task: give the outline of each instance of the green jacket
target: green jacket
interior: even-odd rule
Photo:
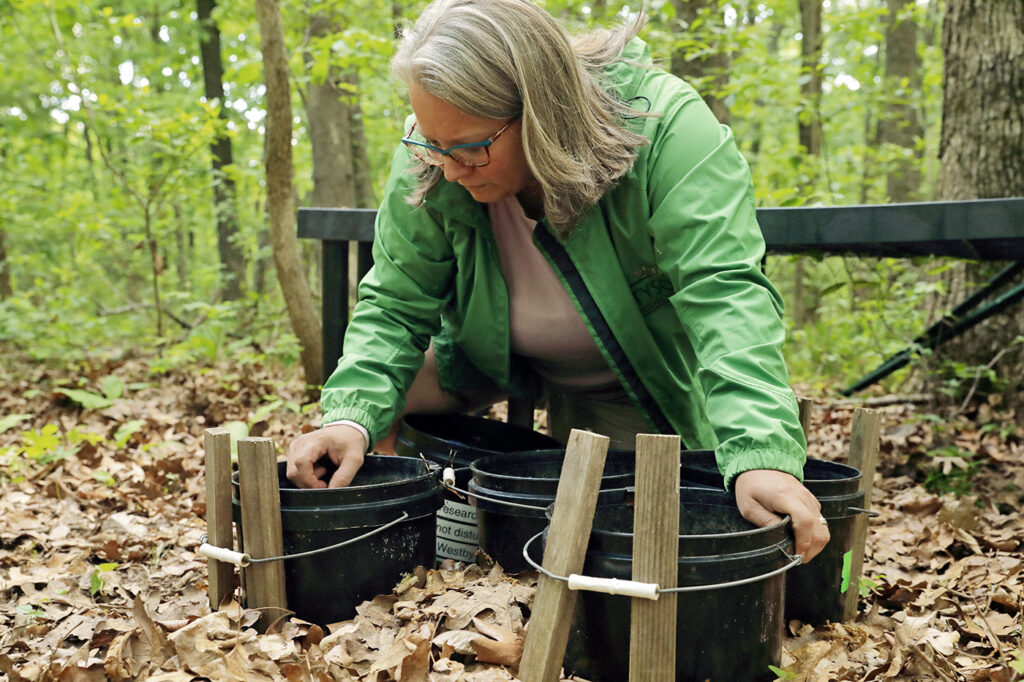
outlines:
[[[757,224],[749,170],[727,127],[719,125],[694,89],[669,73],[653,68],[646,44],[635,39],[608,73],[621,98],[659,115],[631,121],[649,139],[630,172],[591,209],[567,240],[559,242],[542,218],[533,240],[557,272],[598,345],[634,403],[647,417],[652,433],[678,433],[688,449],[713,448],[728,485],[737,474],[750,469],[777,469],[801,478],[806,446],[781,352],[784,335],[781,297],[761,272],[764,242]],[[452,392],[489,382],[518,395],[531,390],[528,364],[510,353],[508,295],[486,207],[476,203],[460,185],[442,181],[418,208],[406,203],[415,183],[407,150],[397,150],[376,223],[374,266],[359,286],[359,300],[345,337],[343,358],[323,389],[324,424],[346,418],[366,426],[375,441],[386,433],[404,405],[404,396],[422,362],[422,354],[434,336],[442,387]]]

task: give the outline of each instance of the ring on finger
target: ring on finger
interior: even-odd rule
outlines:
[[[818,523],[824,525],[828,526],[828,522],[826,518],[822,516],[818,516]]]

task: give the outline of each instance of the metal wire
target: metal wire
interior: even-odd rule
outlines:
[[[801,564],[804,558],[800,555],[791,555],[779,546],[779,550],[791,561],[786,565],[767,573],[739,580],[708,585],[700,585],[670,588],[658,588],[657,593],[675,593],[707,591],[740,586],[763,580],[785,572]],[[568,577],[555,575],[535,562],[529,555],[528,549],[535,540],[542,535],[544,530],[531,537],[523,546],[523,557],[530,565],[541,573],[553,579],[565,582],[569,581]]]
[[[509,501],[482,495],[477,492],[473,492],[456,487],[453,485],[441,484],[447,489],[464,495],[499,504],[520,508],[541,511],[547,511],[548,506],[541,506],[510,502]],[[634,492],[635,487],[624,487],[620,488],[601,489],[599,493],[624,491],[625,492]]]
[[[403,511],[400,517],[359,536],[337,543],[324,547],[299,553],[274,557],[254,558],[245,554],[248,558],[248,562],[242,566],[291,559],[302,558],[331,551],[366,539],[410,518],[408,512]],[[200,539],[200,544],[205,544],[207,540],[206,534],[203,534]]]
[[[873,510],[866,509],[857,507],[848,507],[847,510],[850,511],[867,514],[868,516],[872,518],[880,516],[880,512]]]

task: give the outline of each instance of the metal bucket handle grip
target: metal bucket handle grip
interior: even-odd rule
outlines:
[[[255,559],[251,557],[248,553],[238,552],[231,549],[208,544],[206,534],[201,536],[201,542],[198,553],[208,558],[244,567],[254,564],[290,559],[301,558],[330,551],[371,537],[409,518],[408,512],[403,511],[400,517],[359,536],[321,548],[295,554]]]
[[[573,574],[569,576],[557,576],[535,562],[529,555],[529,546],[545,532],[541,531],[533,536],[523,545],[523,558],[534,568],[550,578],[568,583],[570,589],[600,592],[656,600],[661,593],[673,593],[707,591],[744,585],[770,578],[785,572],[801,564],[803,560],[802,555],[791,555],[781,547],[777,547],[790,561],[785,565],[767,573],[738,580],[714,584],[668,588],[662,588],[656,584],[610,578],[602,578]]]
[[[857,507],[847,507],[847,511],[856,513],[861,514],[865,514],[872,518],[880,516],[880,512],[873,510]]]

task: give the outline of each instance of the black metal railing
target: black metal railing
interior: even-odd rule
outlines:
[[[1013,283],[1024,270],[1024,198],[829,207],[757,208],[757,216],[769,253],[839,255],[902,258],[925,256],[1013,262],[901,351],[843,391],[846,396],[870,386],[906,364],[922,348],[933,349],[984,320],[1006,310],[1024,300],[1024,283],[1019,282],[1000,295],[996,292]],[[298,212],[298,237],[323,241],[322,311],[323,315],[323,364],[325,381],[338,362],[349,315],[349,245],[357,244],[357,275],[360,280],[373,263],[370,252],[376,214],[374,209],[301,208]]]

